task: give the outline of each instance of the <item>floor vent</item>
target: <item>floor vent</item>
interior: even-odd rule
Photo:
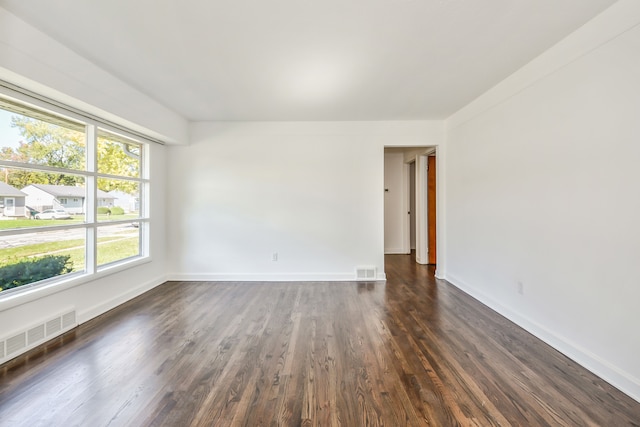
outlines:
[[[62,319],[59,317],[46,322],[46,336],[49,337],[56,334],[57,333],[62,329]]]
[[[28,345],[32,345],[37,343],[41,341],[45,338],[45,324],[41,324],[37,326],[28,330],[27,333],[27,337]]]
[[[75,308],[64,312],[53,318],[49,318],[19,332],[5,339],[0,339],[0,363],[3,363],[61,334],[77,326],[76,313]]]
[[[357,267],[356,270],[356,280],[375,280],[376,278],[376,268],[374,267]]]
[[[22,349],[26,348],[26,332],[21,333],[11,337],[6,340],[7,351],[7,355],[9,356],[21,350]]]
[[[65,329],[76,325],[76,314],[75,310],[69,312],[62,315],[62,328]]]

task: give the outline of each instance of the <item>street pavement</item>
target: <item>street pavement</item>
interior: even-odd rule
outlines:
[[[0,250],[9,248],[20,247],[29,245],[49,242],[62,241],[81,239],[85,239],[86,234],[85,229],[78,228],[76,229],[70,229],[41,232],[36,232],[36,228],[33,233],[4,236],[0,236]],[[130,224],[119,224],[106,227],[101,227],[98,229],[99,237],[117,235],[121,236],[130,235],[136,235],[138,232],[138,228],[134,227]]]

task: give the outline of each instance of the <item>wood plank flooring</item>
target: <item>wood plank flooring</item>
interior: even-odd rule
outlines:
[[[387,283],[225,283],[169,282],[0,368],[0,426],[460,426],[640,426],[640,404],[620,392],[446,282],[434,279],[432,268],[415,264],[409,255],[387,256]]]

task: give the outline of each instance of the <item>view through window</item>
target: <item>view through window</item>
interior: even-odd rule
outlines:
[[[148,218],[144,210],[143,195],[148,193],[149,182],[144,172],[146,144],[109,129],[107,125],[51,112],[10,97],[0,96],[0,295],[40,284],[51,282],[67,275],[89,275],[116,263],[143,256],[143,239]]]

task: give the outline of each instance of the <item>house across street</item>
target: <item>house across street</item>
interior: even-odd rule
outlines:
[[[63,209],[72,214],[81,214],[86,213],[86,190],[84,187],[72,186],[36,184],[32,184],[23,188],[21,191],[26,194],[26,205],[36,210],[41,212],[47,209]],[[112,207],[116,198],[108,193],[98,189],[97,194],[98,207]]]

